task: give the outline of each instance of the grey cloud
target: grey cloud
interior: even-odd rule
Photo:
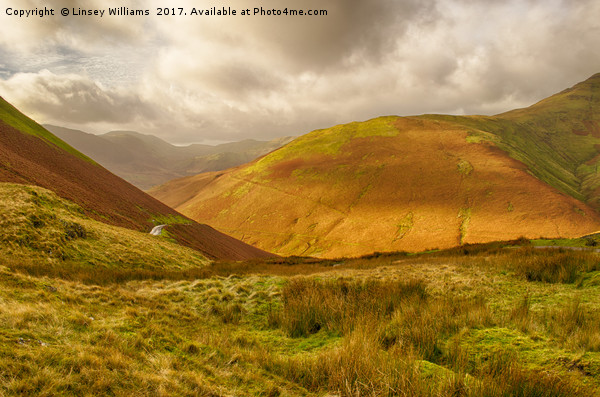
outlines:
[[[0,89],[9,92],[21,106],[56,122],[85,125],[110,125],[110,129],[133,129],[156,134],[176,143],[198,142],[205,139],[226,141],[252,137],[266,139],[281,135],[298,134],[335,124],[387,114],[455,113],[459,112],[491,114],[525,106],[565,88],[600,71],[600,27],[597,21],[600,4],[594,0],[544,2],[539,0],[423,0],[304,0],[300,2],[277,0],[261,0],[264,8],[302,7],[328,9],[328,17],[242,17],[203,19],[160,19],[152,17],[136,20],[49,20],[48,24],[17,25],[24,41],[44,43],[45,51],[9,47],[0,37],[1,76]],[[250,4],[245,0],[229,0],[238,10]],[[177,0],[172,6],[199,5],[194,1]],[[52,0],[52,4],[66,4],[63,0]],[[10,34],[6,27],[0,26],[0,32]],[[143,2],[146,9],[155,2]],[[80,2],[69,0],[76,8]],[[94,0],[90,4],[107,4]]]
[[[329,14],[325,17],[254,17],[240,23],[241,29],[248,31],[267,48],[273,51],[287,61],[287,66],[290,70],[299,71],[309,70],[316,71],[355,66],[354,60],[377,63],[389,52],[393,50],[396,41],[402,37],[411,23],[427,23],[435,20],[436,10],[434,0],[407,0],[399,2],[394,0],[365,1],[361,0],[333,0],[325,2],[316,0],[307,0],[293,5],[306,9],[326,9]],[[282,8],[282,3],[276,0],[262,1],[263,8]]]
[[[46,70],[38,74],[17,74],[5,81],[0,81],[0,87],[3,91],[8,92],[8,97],[13,98],[42,117],[71,124],[84,124],[97,122],[112,123],[128,123],[137,119],[153,119],[156,115],[155,106],[143,102],[136,94],[126,94],[104,89],[96,83],[81,76],[69,75],[56,75]]]
[[[131,20],[115,18],[60,17],[60,16],[39,18],[33,23],[14,17],[3,16],[3,25],[0,29],[0,40],[6,47],[17,48],[29,47],[43,50],[49,46],[61,46],[66,48],[86,51],[95,48],[117,46],[126,43],[138,43],[142,40],[146,40],[143,24],[137,23],[131,23]],[[71,9],[84,9],[105,8],[109,6],[120,6],[123,2],[100,0],[88,0],[84,3],[76,0],[49,0],[41,4],[36,0],[21,0],[11,8],[17,9],[54,8],[56,14],[64,7]]]
[[[271,71],[248,64],[244,64],[237,62],[229,62],[229,63],[218,65],[210,65],[212,66],[204,70],[201,65],[194,73],[196,77],[202,80],[204,86],[215,91],[224,93],[229,96],[233,96],[239,99],[248,99],[249,96],[263,93],[282,88],[284,83],[277,74]]]

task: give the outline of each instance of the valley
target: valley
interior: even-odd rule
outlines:
[[[492,117],[427,115],[407,117],[390,116],[313,131],[246,165],[177,179],[150,191],[170,208],[114,175],[3,101],[0,106],[0,395],[313,396],[399,395],[418,396],[594,396],[600,393],[600,318],[596,309],[600,293],[600,222],[596,187],[597,133],[595,96],[582,93],[596,91],[598,75],[590,80],[529,108]],[[149,233],[155,225],[162,228],[160,236]],[[553,124],[548,112],[559,115]]]
[[[268,141],[259,141],[250,139],[212,146],[199,144],[193,144],[186,146],[176,146],[150,135],[141,134],[134,131],[114,131],[99,135],[52,125],[43,125],[52,133],[82,153],[92,158],[113,173],[139,188],[145,190],[173,179],[204,172],[217,171],[244,164],[272,151],[291,141],[294,137],[284,137]]]

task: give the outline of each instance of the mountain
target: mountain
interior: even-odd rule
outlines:
[[[390,116],[314,131],[259,159],[241,167],[178,179],[151,190],[152,195],[194,219],[207,223],[244,241],[275,253],[335,257],[396,250],[414,251],[472,243],[528,237],[575,237],[600,229],[600,179],[597,172],[600,159],[599,100],[599,74],[571,88],[527,108],[492,116],[462,116],[428,115],[409,117]]]
[[[165,205],[111,173],[89,158],[76,150],[24,115],[0,97],[0,182],[8,182],[26,185],[35,185],[51,190],[60,197],[78,205],[86,216],[110,225],[148,232],[154,224],[163,223],[169,224],[167,233],[180,244],[196,249],[209,258],[230,259],[244,259],[258,257],[266,257],[271,255],[217,231],[208,226],[191,221]]]
[[[246,140],[213,146],[197,144],[185,146],[175,146],[157,137],[132,131],[114,131],[101,135],[97,135],[52,125],[43,125],[47,129],[73,147],[93,159],[112,172],[141,189],[148,189],[172,179],[204,172],[222,170],[249,162],[282,146],[292,140],[293,136],[266,141]]]

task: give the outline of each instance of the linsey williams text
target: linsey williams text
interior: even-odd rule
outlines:
[[[120,7],[116,8],[108,8],[108,15],[113,16],[146,16],[150,15],[150,11],[146,9],[130,9],[127,7]],[[102,9],[89,9],[73,8],[72,15],[77,16],[97,16],[104,17],[106,10]]]

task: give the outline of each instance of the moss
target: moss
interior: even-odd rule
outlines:
[[[459,234],[459,244],[463,245],[465,237],[468,231],[468,227],[470,222],[471,214],[471,208],[461,208],[459,211],[458,216],[456,216],[460,219]]]
[[[162,215],[164,214],[158,214],[151,217],[150,222],[156,225],[160,225],[164,224],[169,225],[182,225],[191,224],[192,222],[188,219],[180,215],[172,214]]]
[[[400,221],[397,226],[397,232],[395,237],[395,241],[401,239],[408,233],[411,231],[414,225],[414,216],[413,212],[409,212],[408,214],[403,217]]]
[[[469,176],[473,171],[473,167],[469,161],[462,159],[457,165],[457,169],[459,173],[465,176]]]

